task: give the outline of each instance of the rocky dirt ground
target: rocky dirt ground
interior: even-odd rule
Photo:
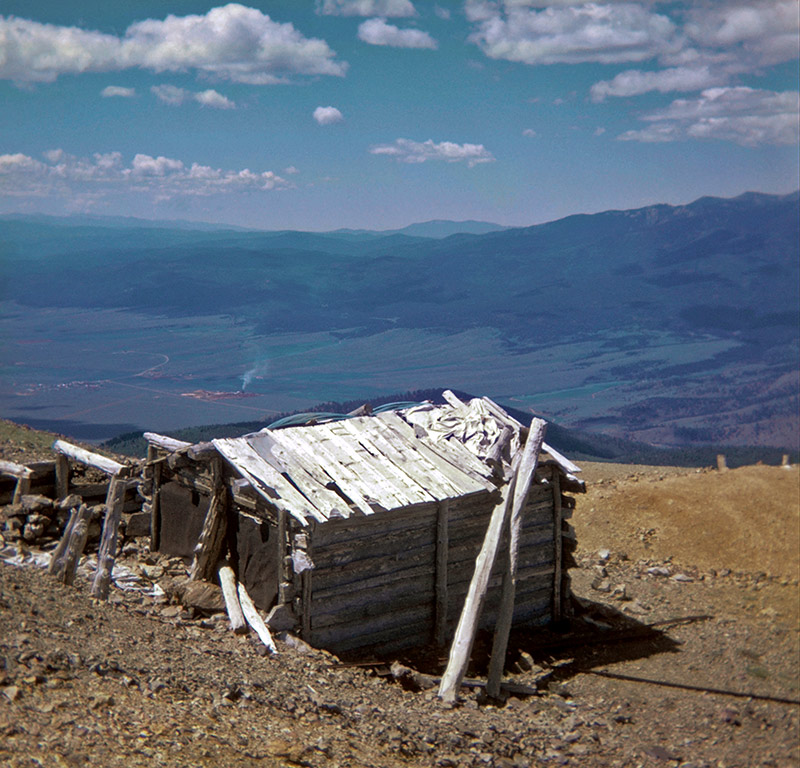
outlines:
[[[577,614],[569,633],[515,633],[509,645],[508,680],[537,691],[536,695],[510,696],[504,703],[483,701],[481,689],[464,689],[461,703],[451,709],[435,699],[435,689],[409,690],[395,680],[376,659],[352,666],[325,652],[278,640],[279,655],[268,657],[253,636],[233,636],[222,615],[204,617],[169,600],[133,591],[114,591],[108,604],[91,600],[84,576],[71,588],[53,582],[42,569],[0,564],[0,764],[14,766],[254,766],[538,766],[793,767],[800,764],[800,650],[798,630],[798,567],[800,488],[798,469],[752,467],[725,472],[597,465],[584,467],[591,491],[579,500],[573,519],[579,540],[579,567],[572,571]],[[119,559],[144,579],[165,584],[183,572],[183,563],[149,554],[141,541]],[[442,656],[433,653],[400,661],[432,674],[441,672]],[[486,642],[477,642],[470,675],[481,676],[486,659]]]

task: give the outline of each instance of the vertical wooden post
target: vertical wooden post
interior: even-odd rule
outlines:
[[[116,555],[118,533],[127,486],[127,481],[115,475],[110,481],[105,504],[105,515],[100,547],[98,553],[97,567],[91,590],[92,596],[99,599],[107,599]]]
[[[302,591],[301,635],[303,640],[310,643],[311,641],[312,583],[312,570],[305,570],[300,575]]]
[[[562,614],[563,605],[562,582],[563,549],[562,530],[562,501],[560,485],[560,475],[558,467],[553,467],[553,499],[554,503],[553,512],[554,556],[554,567],[553,600],[551,614],[553,622],[560,621]]]
[[[212,483],[213,491],[201,534],[195,549],[194,557],[190,572],[190,580],[212,580],[217,572],[217,568],[225,541],[227,526],[228,489],[223,481],[222,472],[222,460],[218,456],[212,460]]]
[[[292,596],[290,593],[290,584],[289,570],[287,566],[287,556],[288,552],[287,541],[287,512],[283,509],[279,509],[277,515],[278,519],[275,556],[277,557],[278,571],[278,603],[285,604],[291,602]]]
[[[717,465],[718,471],[724,471],[728,469],[726,461],[726,458],[724,454],[717,454]]]
[[[508,520],[509,532],[509,541],[508,556],[503,577],[501,602],[495,630],[486,690],[488,695],[494,698],[499,696],[501,679],[505,664],[508,640],[513,618],[518,567],[519,542],[522,516],[537,467],[539,454],[546,431],[546,424],[543,420],[534,418],[531,423],[528,436],[520,463],[514,490],[512,510]]]
[[[161,463],[157,461],[158,455],[157,447],[152,445],[148,445],[147,459],[152,475],[150,507],[151,516],[150,545],[150,550],[154,552],[159,550],[160,546],[160,495],[161,473]]]
[[[436,557],[435,580],[435,594],[436,598],[434,638],[436,645],[442,646],[446,643],[448,604],[448,566],[449,544],[448,521],[449,517],[450,501],[445,499],[438,504],[437,515]]]
[[[57,454],[56,459],[55,471],[56,489],[56,498],[61,499],[66,498],[69,494],[70,466],[69,460],[62,454]]]

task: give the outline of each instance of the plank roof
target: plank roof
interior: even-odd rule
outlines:
[[[493,491],[504,481],[495,477],[495,468],[486,461],[506,427],[512,427],[513,435],[507,449],[513,455],[520,447],[522,426],[488,398],[477,398],[465,403],[446,391],[446,405],[420,404],[409,408],[317,424],[266,429],[240,437],[213,440],[214,447],[267,502],[304,524],[379,512]],[[580,471],[576,466],[549,447],[545,447],[564,471]]]
[[[215,439],[213,444],[222,456],[272,505],[285,511],[304,524],[310,520],[321,522],[358,513],[363,515],[495,490],[491,469],[482,463],[468,448],[457,441],[443,445],[425,436],[419,436],[412,427],[396,413],[387,412],[322,424],[263,430],[236,438]]]

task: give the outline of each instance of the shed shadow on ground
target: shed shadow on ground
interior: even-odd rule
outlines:
[[[581,599],[576,602],[575,617],[558,625],[515,629],[509,638],[505,669],[507,682],[545,691],[558,687],[578,674],[622,662],[640,659],[663,653],[674,653],[680,651],[680,643],[668,635],[669,628],[685,622],[685,618],[651,625],[627,613],[604,604]],[[438,679],[446,669],[448,650],[428,646],[382,660],[387,665],[394,660],[433,679]],[[468,678],[485,679],[491,654],[493,636],[491,631],[480,631],[476,637],[467,674]],[[351,656],[351,664],[374,666],[364,662],[362,654],[360,664]],[[707,617],[687,617],[692,621]]]

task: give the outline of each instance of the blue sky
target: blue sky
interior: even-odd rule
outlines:
[[[0,14],[0,212],[86,213],[217,222],[269,229],[392,228],[436,218],[485,220],[523,226],[577,213],[690,201],[702,195],[733,196],[748,190],[782,193],[798,188],[798,1],[792,0],[579,3],[568,0],[469,0],[465,3],[400,0],[284,0],[223,5],[186,0],[139,0],[131,4],[100,0],[2,0]]]

